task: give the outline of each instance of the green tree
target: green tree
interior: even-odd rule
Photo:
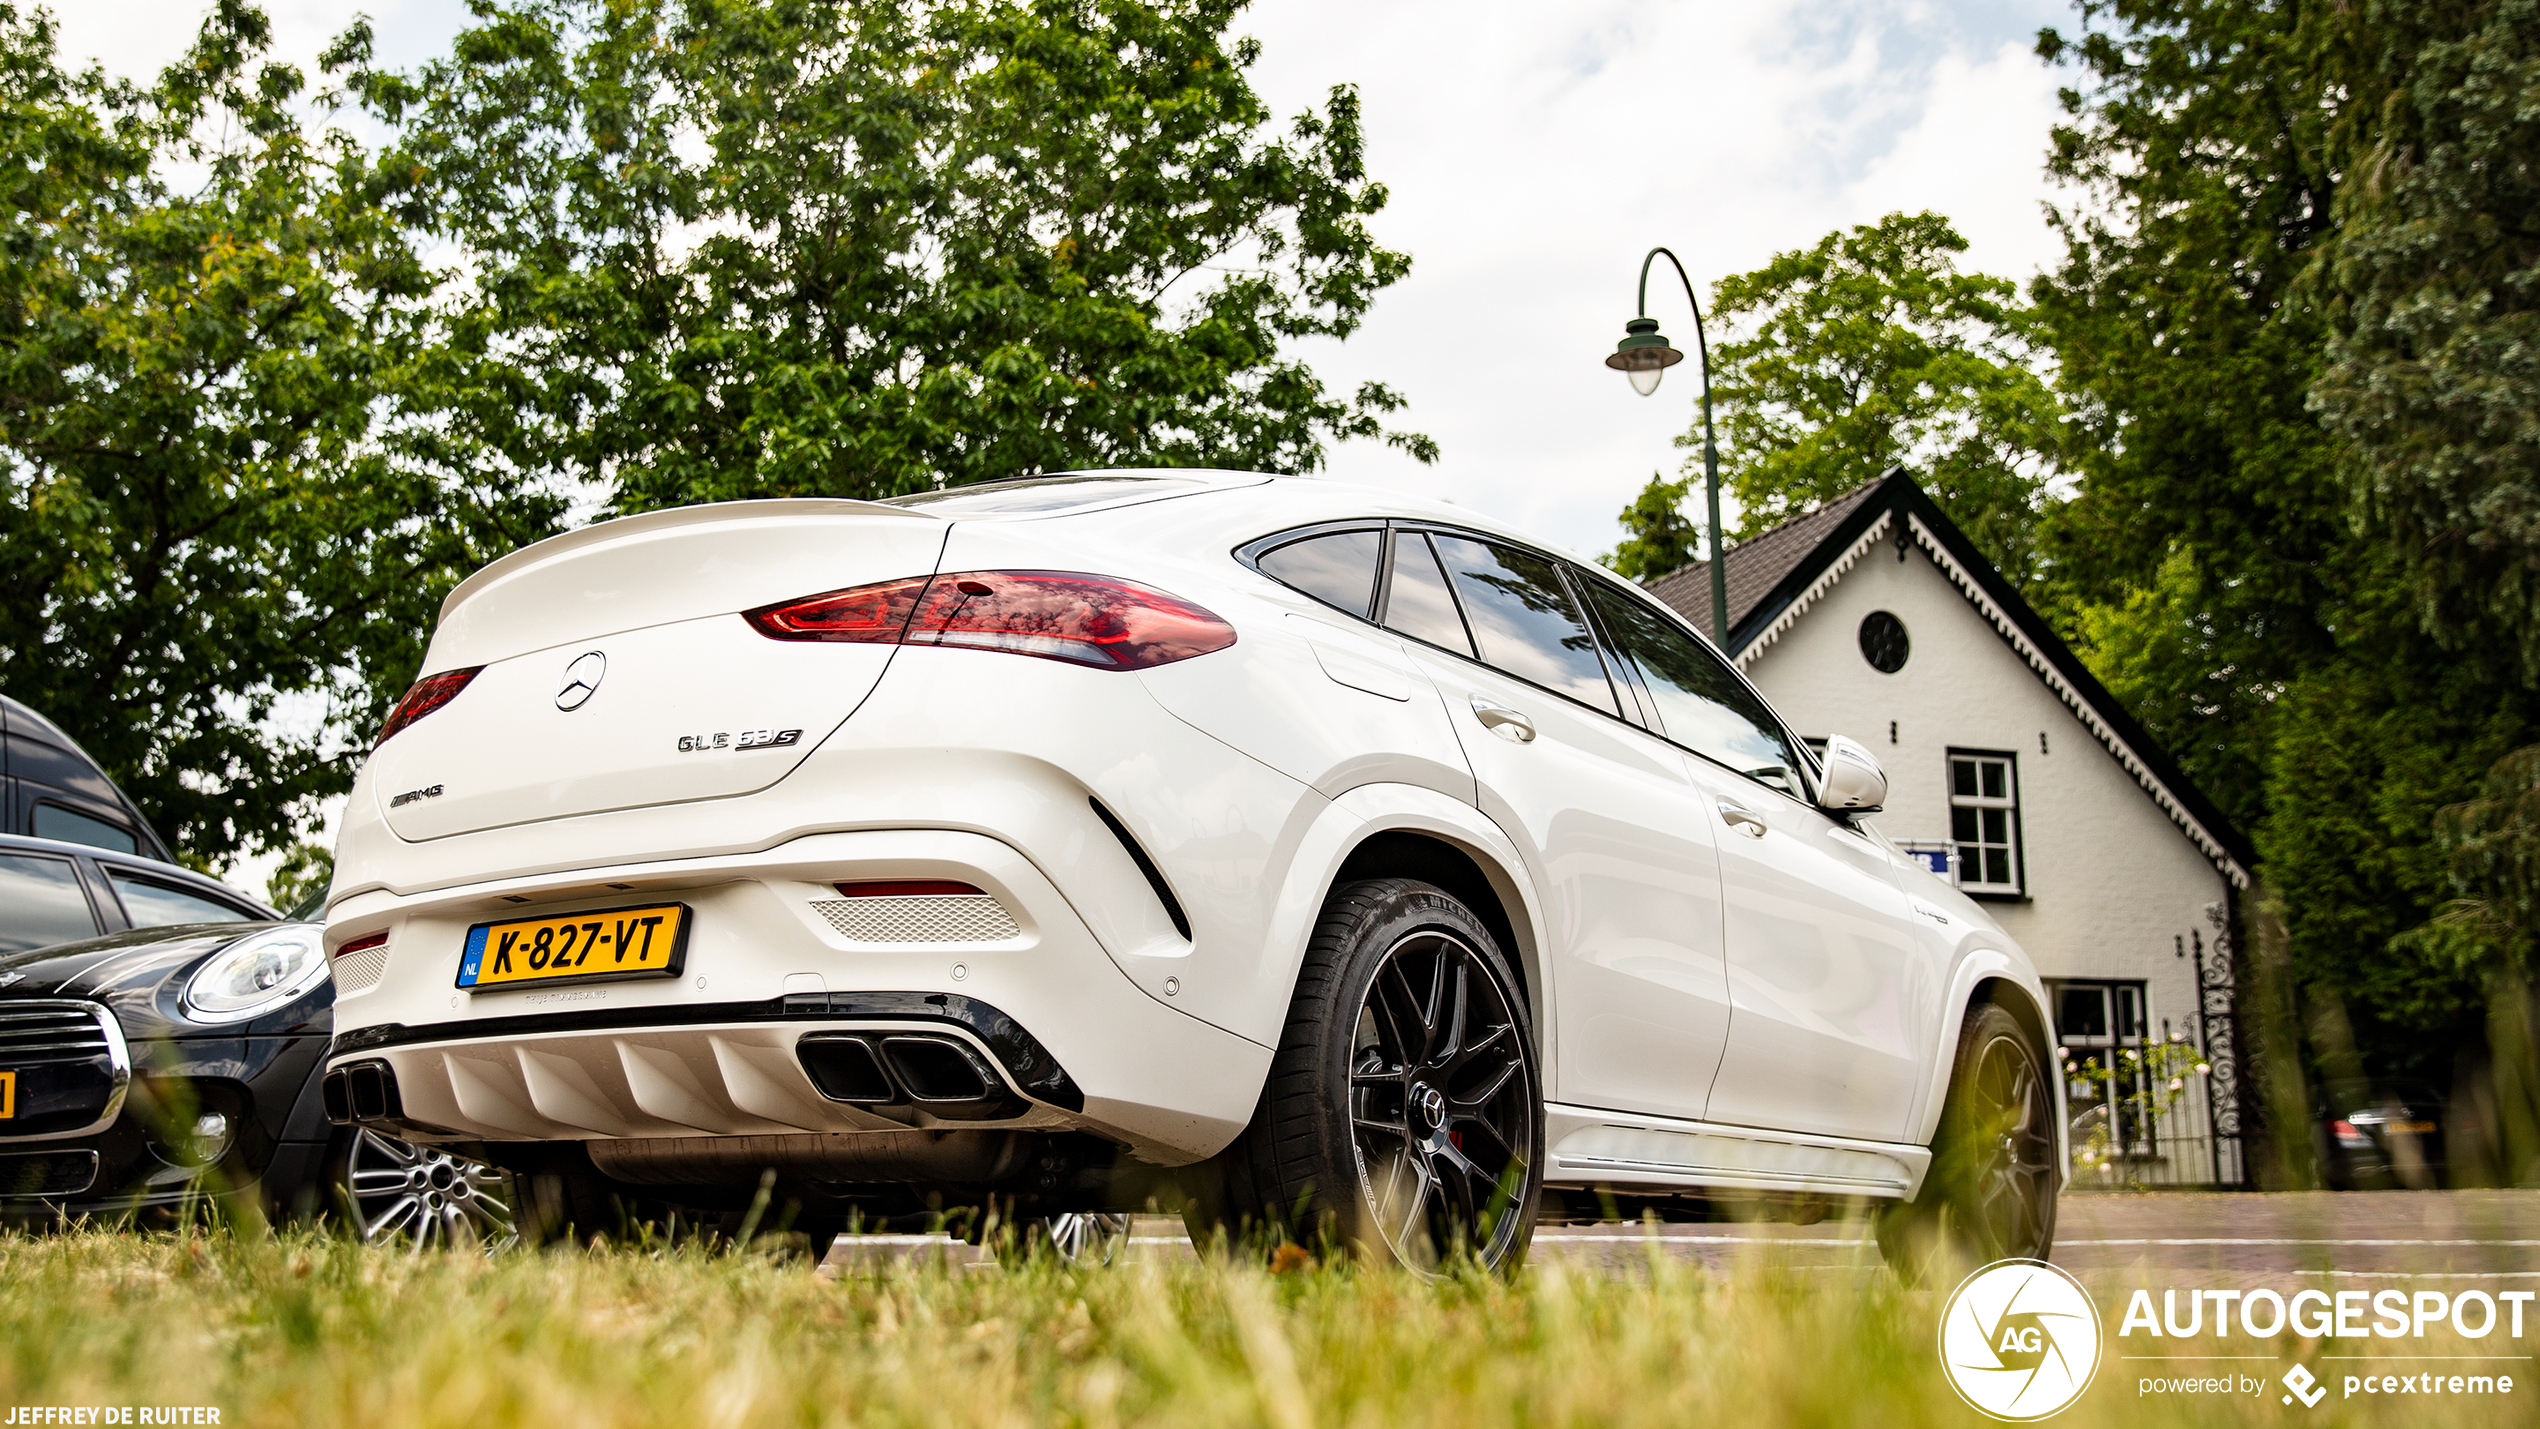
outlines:
[[[2329,230],[2335,181],[2325,152],[2330,100],[2323,7],[2278,8],[2246,0],[2082,0],[2080,35],[2041,34],[2040,54],[2079,67],[2083,82],[2062,95],[2071,121],[2055,130],[2048,169],[2087,200],[2057,219],[2067,246],[2062,264],[2033,287],[2041,324],[2058,357],[2058,384],[2076,420],[2076,492],[2047,525],[2061,608],[2116,604],[2160,586],[2163,565],[2182,562],[2188,579],[2169,581],[2174,657],[2137,669],[2137,682],[2163,688],[2140,713],[2226,813],[2253,830],[2265,819],[2266,726],[2283,685],[2336,657],[2338,574],[2352,536],[2342,517],[2336,446],[2305,405],[2326,333],[2291,291]],[[2232,733],[2219,742],[2186,722],[2218,721]]]
[[[1681,509],[1697,478],[1669,482],[1655,472],[1651,482],[1618,518],[1628,534],[1615,550],[1599,558],[1601,563],[1628,579],[1648,581],[1688,565],[1703,554],[1705,532]]]
[[[2393,450],[2428,438],[2403,420],[2409,375],[2393,331],[2425,313],[2399,293],[2427,270],[2408,268],[2397,227],[2378,237],[2358,226],[2395,214],[2401,172],[2407,105],[2462,128],[2476,107],[2440,97],[2497,70],[2438,50],[2433,6],[2282,6],[2243,0],[2084,0],[2076,34],[2043,33],[2040,53],[2079,69],[2049,167],[2088,200],[2060,219],[2067,254],[2031,291],[2077,428],[2074,498],[2048,512],[2051,610],[2096,669],[2257,842],[2267,878],[2282,892],[2283,933],[2320,1056],[2334,1058],[2348,1008],[2367,1071],[2445,1073],[2450,1049],[2480,1039],[2477,985],[2406,938],[2445,894],[2444,861],[2428,831],[2435,809],[2470,796],[2487,761],[2530,735],[2540,710],[2518,669],[2527,621],[2499,602],[2447,651],[2419,635],[2436,588],[2479,589],[2467,552],[2401,550],[2433,531],[2421,518],[2461,486],[2462,465],[2391,497]],[[2510,382],[2508,354],[2469,345],[2451,382]],[[2507,181],[2468,189],[2495,214],[2513,206]],[[2485,6],[2444,13],[2454,35],[2481,32]]]
[[[1330,438],[1377,437],[1431,460],[1433,443],[1381,426],[1400,399],[1377,383],[1340,398],[1287,350],[1300,338],[1345,338],[1410,260],[1377,244],[1365,224],[1387,195],[1363,174],[1357,98],[1344,88],[1280,137],[1244,75],[1257,46],[1226,38],[1237,0],[893,0],[489,0],[448,59],[409,77],[366,70],[353,86],[398,139],[391,167],[410,166],[412,216],[466,250],[480,274],[458,325],[487,360],[508,363],[506,455],[522,468],[567,470],[608,483],[619,510],[740,497],[806,494],[869,497],[1086,465],[1185,464],[1311,471]]]
[[[1724,487],[1738,502],[1738,536],[1752,536],[1904,463],[2009,579],[2026,584],[2037,574],[2037,512],[2057,465],[2061,413],[2032,340],[2032,319],[2009,280],[1957,271],[1966,243],[1944,218],[1926,211],[1834,232],[1809,249],[1780,253],[1761,269],[1721,279],[1712,290],[1714,320],[1723,335],[1712,349]],[[1700,449],[1698,423],[1677,444]]]
[[[2351,41],[2350,81],[2330,150],[2348,176],[2337,192],[2338,231],[2323,250],[2317,284],[2333,334],[2311,396],[2315,408],[2346,444],[2353,512],[2399,561],[2420,627],[2454,648],[2500,637],[2516,646],[2524,681],[2540,678],[2540,166],[2540,105],[2540,5],[2524,0],[2468,5],[2382,0]]]
[[[2449,866],[2455,898],[2433,922],[2393,940],[2400,952],[2430,957],[2485,983],[2487,1052],[2492,1072],[2485,1089],[2484,1151],[2505,1184],[2540,1185],[2540,1012],[2534,992],[2540,946],[2540,745],[2506,753],[2490,767],[2476,796],[2445,808],[2435,816],[2434,829]]]
[[[49,17],[0,4],[0,683],[76,735],[188,858],[214,865],[241,849],[289,845],[319,799],[347,788],[363,739],[415,671],[440,594],[483,560],[553,529],[561,503],[488,461],[451,394],[466,376],[437,345],[427,303],[435,281],[381,201],[389,184],[342,133],[310,133],[299,116],[303,77],[263,58],[268,28],[260,11],[222,0],[185,56],[147,88],[61,69]]]

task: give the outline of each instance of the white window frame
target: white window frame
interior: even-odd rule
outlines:
[[[1968,894],[2018,898],[2025,896],[2024,844],[2020,818],[2017,755],[2009,751],[1952,748],[1947,751],[1947,783],[1952,824],[1951,837],[1959,849],[1959,887]],[[1956,839],[1956,809],[2003,810],[2006,838],[2000,845],[1984,840],[1969,842]],[[2004,771],[2003,796],[1965,795],[1957,792],[1956,768],[1963,762],[2001,765]],[[2009,882],[1987,881],[1982,851],[1993,847],[2003,848],[2008,866]],[[1983,788],[1981,771],[1976,786]]]

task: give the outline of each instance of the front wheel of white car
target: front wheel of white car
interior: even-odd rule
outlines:
[[[1347,1244],[1427,1274],[1458,1255],[1490,1270],[1513,1270],[1524,1258],[1541,1183],[1543,1120],[1536,1047],[1520,985],[1487,930],[1464,904],[1431,884],[1384,878],[1347,885],[1331,896],[1306,955],[1278,1052],[1252,1124],[1209,1167],[1186,1218],[1202,1241],[1219,1231],[1280,1241]]]
[[[1954,1069],[1929,1170],[1917,1199],[1882,1212],[1877,1224],[1877,1241],[1890,1264],[1907,1283],[1921,1283],[1950,1261],[1973,1267],[2006,1258],[2044,1259],[2052,1248],[2057,1208],[2057,1149],[2047,1065],[2034,1037],[2009,1011],[1994,1003],[1971,1008],[1962,1026]]]

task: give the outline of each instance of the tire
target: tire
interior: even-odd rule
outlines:
[[[1988,1002],[1971,1009],[1961,1028],[1953,1071],[1929,1170],[1917,1198],[1880,1214],[1876,1238],[1887,1261],[1908,1284],[1921,1284],[1936,1272],[2009,1258],[2045,1259],[2052,1250],[2058,1187],[2058,1156],[2046,1059],[2031,1033],[2004,1008]]]
[[[1465,905],[1434,886],[1400,878],[1351,883],[1331,895],[1306,952],[1280,1044],[1251,1125],[1192,1180],[1185,1222],[1203,1249],[1224,1233],[1245,1246],[1351,1247],[1369,1258],[1432,1274],[1460,1256],[1492,1271],[1513,1272],[1527,1253],[1542,1176],[1544,1127],[1536,1046],[1520,985],[1487,930]]]
[[[604,1177],[578,1173],[514,1172],[516,1218],[521,1240],[530,1245],[559,1245],[575,1243],[636,1243],[668,1235],[673,1221],[664,1208],[628,1196]]]
[[[418,1253],[436,1249],[501,1248],[517,1242],[512,1183],[506,1173],[433,1147],[410,1143],[359,1126],[340,1134],[329,1149],[326,1180],[335,1209],[348,1216],[351,1230],[363,1243],[398,1246]]]

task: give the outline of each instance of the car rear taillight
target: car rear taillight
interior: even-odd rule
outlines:
[[[468,667],[422,678],[417,681],[392,709],[374,744],[374,748],[416,721],[446,705],[481,671],[483,667]]]
[[[765,636],[777,640],[897,644],[931,578],[918,577],[826,593],[744,612],[744,617]]]
[[[743,612],[752,626],[771,639],[944,645],[1004,651],[1110,670],[1145,669],[1221,650],[1236,642],[1235,629],[1209,611],[1137,582],[1080,573],[1026,570],[965,572],[876,584],[818,595]]]
[[[336,948],[331,957],[339,959],[354,953],[384,946],[388,941],[388,933],[384,931],[347,941]]]

